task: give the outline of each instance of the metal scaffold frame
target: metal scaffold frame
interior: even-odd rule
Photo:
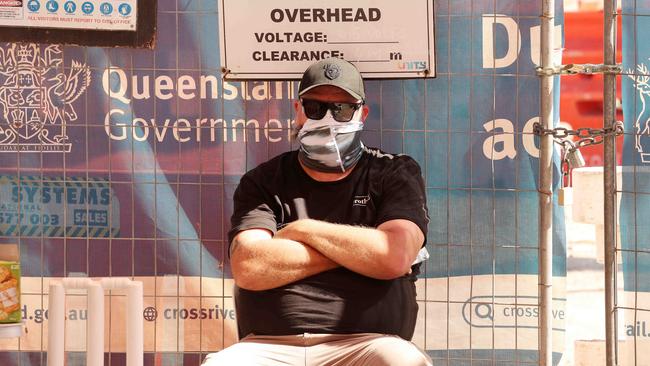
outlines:
[[[553,222],[553,137],[547,134],[540,137],[539,172],[539,266],[539,283],[538,287],[539,297],[539,365],[548,366],[552,365],[552,285],[553,273],[552,269],[553,259]],[[554,39],[553,35],[555,12],[555,0],[543,0],[541,23],[541,67],[546,70],[554,67],[553,61]],[[541,80],[540,121],[543,129],[552,129],[554,110],[553,102],[554,86],[554,73],[540,74]]]
[[[554,43],[553,32],[555,13],[555,0],[543,0],[541,22],[541,66],[538,71],[541,81],[540,121],[542,128],[548,131],[553,129],[554,106],[553,101],[555,75],[600,72],[604,73],[603,106],[603,131],[615,131],[619,128],[616,119],[616,78],[621,68],[616,64],[617,0],[604,0],[604,20],[603,65],[554,65],[553,60]],[[540,135],[539,186],[539,305],[540,309],[539,324],[539,366],[552,366],[552,276],[553,244],[552,239],[553,227],[552,223],[553,211],[553,135],[546,133]],[[606,366],[617,366],[616,273],[617,192],[616,171],[616,133],[607,133],[603,135],[604,149],[603,185],[604,189],[604,266]]]
[[[614,366],[617,362],[616,350],[617,346],[616,321],[616,248],[617,214],[616,150],[616,135],[609,135],[604,137],[604,213],[604,252],[605,316],[606,366]],[[604,0],[604,38],[603,49],[605,66],[612,66],[616,65],[617,0]],[[616,73],[604,73],[603,105],[603,128],[613,127],[616,123]]]

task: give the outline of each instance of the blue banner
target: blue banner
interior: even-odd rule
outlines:
[[[289,136],[297,81],[223,81],[217,40],[217,1],[159,1],[157,45],[156,50],[68,47],[53,45],[0,44],[0,193],[18,202],[1,210],[32,205],[40,216],[34,223],[15,222],[10,230],[0,224],[0,241],[20,244],[24,280],[23,313],[29,332],[18,342],[0,340],[0,365],[41,365],[44,311],[41,278],[72,276],[132,276],[145,282],[145,364],[163,361],[198,365],[205,353],[216,351],[236,341],[226,234],[232,209],[232,196],[242,174],[272,157],[295,147]],[[414,341],[439,361],[456,366],[479,358],[514,364],[537,362],[538,280],[538,140],[532,133],[534,123],[539,121],[540,84],[534,68],[539,64],[540,1],[435,1],[436,79],[370,80],[365,84],[370,112],[363,134],[364,143],[390,152],[411,154],[420,164],[425,178],[431,220],[428,233],[429,260],[417,285],[421,311]],[[554,358],[557,363],[564,349],[566,246],[563,209],[554,206]],[[111,323],[111,352],[123,352],[122,325]],[[66,187],[58,205],[46,203],[45,188]],[[555,33],[558,45],[562,43],[563,7],[558,1]],[[44,216],[66,220],[57,230],[46,228]],[[84,351],[83,338],[67,346],[72,351]],[[73,302],[67,305],[79,315],[85,304]],[[558,121],[559,82],[556,78],[555,109]],[[68,331],[83,333],[83,327],[73,322]],[[559,185],[557,160],[555,162],[555,187]],[[82,356],[69,352],[69,363]]]
[[[650,344],[650,333],[645,329],[650,329],[650,318],[648,311],[650,307],[650,227],[644,223],[644,219],[650,212],[650,115],[646,105],[650,91],[650,51],[644,38],[646,33],[650,30],[650,3],[624,0],[622,4],[623,48],[623,68],[622,85],[625,132],[623,150],[622,183],[619,195],[620,200],[619,233],[623,275],[618,287],[624,289],[618,293],[618,306],[622,308],[618,313],[618,334],[626,340],[620,348],[619,354],[627,361],[641,363],[648,362],[647,352],[637,351]]]

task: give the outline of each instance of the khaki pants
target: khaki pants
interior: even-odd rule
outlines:
[[[219,352],[208,354],[202,366],[235,365],[253,365],[257,366],[286,365],[317,366],[325,365],[358,366],[364,365],[373,366],[387,366],[391,365],[408,366],[424,366],[433,365],[431,359],[414,344],[397,336],[371,333],[334,335],[305,333],[300,335],[280,336],[261,336],[249,335],[237,343]]]

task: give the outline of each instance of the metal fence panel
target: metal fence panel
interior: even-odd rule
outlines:
[[[623,26],[623,71],[622,82],[624,118],[626,131],[623,149],[622,186],[620,193],[620,241],[618,247],[618,253],[622,263],[622,274],[619,278],[617,304],[619,346],[618,351],[618,364],[633,365],[650,365],[650,360],[647,350],[650,340],[650,328],[646,324],[650,322],[650,228],[644,221],[650,207],[650,132],[648,124],[650,120],[646,105],[650,91],[648,83],[650,79],[650,51],[644,37],[650,29],[650,6],[647,2],[623,0],[621,18]]]
[[[265,160],[296,146],[289,139],[296,82],[224,82],[220,75],[216,0],[159,0],[158,46],[154,51],[36,45],[0,44],[1,52],[22,67],[22,92],[8,74],[0,74],[1,127],[0,144],[0,214],[12,222],[0,224],[0,241],[20,244],[23,272],[23,310],[29,332],[19,340],[0,340],[0,365],[44,365],[47,284],[50,278],[70,276],[131,276],[145,283],[145,363],[198,365],[206,353],[224,348],[237,340],[231,279],[225,241],[232,209],[232,194],[242,174]],[[366,87],[371,113],[365,127],[364,142],[387,151],[409,153],[420,163],[426,181],[431,220],[427,239],[431,257],[418,284],[420,313],[414,341],[442,365],[537,364],[538,144],[531,127],[539,118],[540,84],[534,69],[539,61],[540,1],[447,0],[435,2],[438,78],[426,80],[368,81]],[[64,110],[66,130],[61,122],[28,126],[8,125],[12,114],[28,113],[43,122],[43,108],[7,100],[7,96],[54,91],[54,76],[68,74],[81,68],[89,70],[90,86]],[[554,358],[557,363],[563,350],[566,261],[563,210],[554,207]],[[85,297],[68,295],[68,364],[79,364],[84,359]],[[110,364],[124,364],[122,295],[112,294],[107,307],[110,312],[106,349]],[[556,27],[559,43],[562,33],[562,4],[557,2]],[[6,215],[28,214],[26,223]],[[554,186],[559,184],[556,160]]]

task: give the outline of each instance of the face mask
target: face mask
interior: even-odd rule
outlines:
[[[358,162],[362,155],[363,145],[360,139],[360,133],[364,124],[359,120],[363,110],[360,108],[350,122],[339,122],[335,121],[329,110],[321,120],[308,119],[298,133],[298,139],[300,146],[298,157],[304,165],[312,169],[323,172],[344,172]]]

